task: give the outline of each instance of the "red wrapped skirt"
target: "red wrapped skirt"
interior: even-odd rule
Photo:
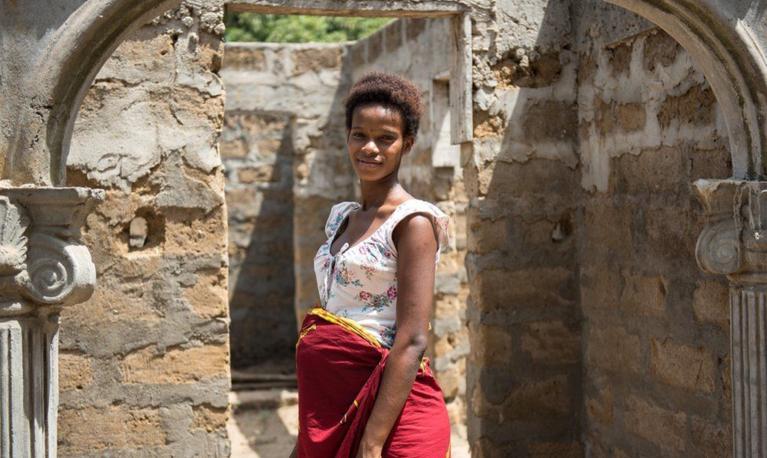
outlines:
[[[296,357],[299,400],[298,456],[310,458],[354,458],[376,398],[389,350],[382,347],[377,340],[354,322],[334,315],[322,309],[311,309],[304,320],[297,345]],[[428,361],[424,361],[419,369],[412,389],[383,449],[382,458],[444,458],[450,456],[450,428],[443,395],[428,366]]]

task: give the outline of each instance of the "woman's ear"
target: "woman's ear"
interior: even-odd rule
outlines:
[[[408,136],[403,139],[403,143],[402,154],[405,154],[409,153],[414,144],[415,140],[413,136]]]

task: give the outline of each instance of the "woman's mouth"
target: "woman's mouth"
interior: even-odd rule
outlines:
[[[382,165],[382,163],[373,160],[369,160],[357,159],[358,166],[362,168],[376,168]]]

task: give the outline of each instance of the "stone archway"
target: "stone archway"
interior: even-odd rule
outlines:
[[[22,95],[3,106],[2,121],[13,126],[13,133],[1,145],[6,155],[2,176],[10,186],[33,185],[22,190],[7,188],[1,192],[8,199],[4,233],[26,229],[25,217],[12,217],[22,208],[29,212],[31,233],[44,233],[63,243],[54,243],[41,253],[40,246],[22,237],[12,241],[18,249],[18,257],[5,259],[4,271],[12,279],[5,297],[15,305],[44,304],[60,305],[66,300],[56,295],[41,301],[39,295],[19,292],[29,285],[26,262],[41,260],[57,268],[40,278],[56,285],[73,281],[78,276],[58,276],[68,268],[58,258],[74,259],[72,271],[88,271],[92,266],[87,255],[66,256],[67,246],[78,245],[77,227],[88,212],[88,202],[98,198],[98,194],[85,190],[71,191],[57,190],[58,196],[66,196],[66,206],[51,198],[51,192],[43,186],[61,185],[72,123],[83,94],[100,66],[126,33],[150,16],[178,2],[170,1],[157,5],[149,1],[114,0],[106,2],[88,1],[56,24],[59,31],[48,42],[39,44],[46,50],[36,64],[15,77],[32,76]],[[752,320],[742,320],[742,312],[754,317],[764,300],[765,266],[761,254],[767,219],[763,213],[764,183],[755,180],[763,176],[762,147],[766,140],[763,126],[765,82],[763,54],[748,25],[736,23],[738,15],[711,0],[697,6],[687,0],[677,2],[616,0],[612,2],[648,18],[665,29],[692,53],[708,77],[724,109],[730,134],[734,180],[701,183],[698,188],[710,217],[710,225],[700,240],[698,254],[702,267],[712,272],[729,275],[733,283],[732,295],[734,335],[751,336],[764,331],[751,326]],[[738,355],[735,362],[736,434],[743,432],[742,439],[736,439],[736,454],[759,453],[759,447],[763,447],[765,382],[763,361],[750,355],[764,353],[764,342],[745,343],[736,339]],[[355,2],[354,9],[365,9],[373,14],[390,9],[409,10],[407,2],[372,2]],[[419,2],[415,14],[431,11],[444,11],[445,5],[469,11],[463,2]],[[339,6],[335,1],[302,2],[295,9],[336,10]],[[37,431],[31,441],[51,440],[51,432]],[[87,274],[84,283],[77,291],[87,291],[93,283]],[[49,407],[55,406],[55,392],[45,399]],[[285,7],[284,2],[262,2],[273,7]],[[55,363],[48,383],[55,385]],[[17,442],[20,451],[30,444],[24,440]],[[488,20],[483,11],[476,21]],[[468,20],[459,24],[467,29]],[[749,406],[759,407],[752,414]]]
[[[685,48],[705,75],[722,107],[729,134],[731,154],[733,158],[733,177],[741,179],[761,179],[764,175],[763,150],[767,136],[764,126],[764,120],[767,110],[767,62],[752,29],[735,15],[728,17],[727,8],[710,1],[698,2],[678,1],[604,0],[644,17],[664,30]]]
[[[44,36],[38,44],[42,49],[36,61],[23,70],[25,83],[19,103],[3,107],[5,112],[12,108],[13,112],[3,114],[14,121],[16,130],[8,141],[3,178],[15,184],[62,185],[65,163],[74,121],[83,97],[96,74],[106,60],[129,33],[150,19],[179,4],[181,0],[150,1],[109,0],[104,2],[86,1],[68,16],[59,18],[61,22],[53,36]]]
[[[753,30],[736,15],[713,2],[605,0],[646,18],[663,29],[686,49],[706,77],[722,109],[729,135],[733,180],[699,180],[694,185],[709,222],[697,241],[696,255],[699,266],[706,272],[727,275],[730,281],[731,366],[733,407],[733,456],[767,456],[767,364],[764,360],[767,344],[765,318],[765,289],[767,285],[767,265],[763,257],[767,213],[763,207],[766,197],[764,149],[767,137],[764,121],[767,113],[767,64],[764,53]]]

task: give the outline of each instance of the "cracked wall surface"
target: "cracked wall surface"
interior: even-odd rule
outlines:
[[[476,456],[635,456],[723,456],[729,448],[730,432],[729,360],[726,282],[702,274],[694,262],[694,244],[702,225],[702,212],[689,191],[689,183],[700,177],[727,177],[731,172],[726,133],[713,93],[687,53],[676,42],[642,18],[600,2],[569,3],[553,1],[486,11],[492,20],[474,24],[474,152],[464,167],[470,200],[468,267],[471,289],[468,315],[473,347],[468,369],[469,435]]]
[[[474,129],[473,154],[464,165],[466,186],[469,197],[467,267],[471,290],[467,312],[472,347],[467,369],[468,426],[473,455],[493,457],[514,456],[581,456],[580,432],[581,378],[580,325],[576,239],[579,197],[577,121],[577,56],[572,47],[573,36],[569,1],[538,1],[519,6],[507,1],[486,12],[491,19],[475,26],[474,47]]]
[[[702,212],[689,187],[698,178],[729,178],[732,166],[720,110],[709,84],[684,50],[668,35],[649,24],[632,29],[638,18],[615,8],[592,6],[583,12],[579,33],[579,136],[582,165],[581,186],[586,190],[579,222],[580,301],[583,316],[584,406],[583,439],[587,452],[595,456],[728,456],[731,449],[731,414],[728,286],[725,278],[702,274],[695,262],[695,241],[703,227]]]
[[[223,7],[219,1],[189,2],[138,30],[122,44],[101,70],[85,98],[77,121],[68,162],[68,184],[106,189],[106,200],[89,216],[83,233],[98,270],[98,286],[91,300],[64,310],[61,317],[59,439],[59,456],[228,456],[229,446],[225,430],[228,409],[229,363],[227,296],[227,226],[224,199],[224,175],[216,144],[223,121],[224,91],[218,72],[222,60]]]

